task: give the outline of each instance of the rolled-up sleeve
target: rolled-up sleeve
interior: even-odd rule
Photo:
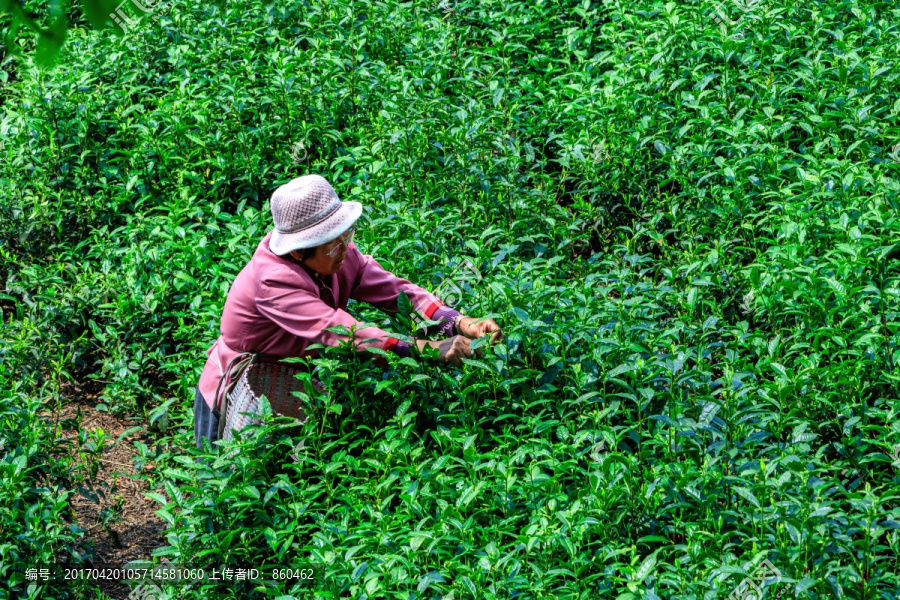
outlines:
[[[427,333],[431,334],[437,332],[446,337],[457,333],[452,330],[453,320],[459,312],[447,306],[437,296],[421,287],[386,270],[370,255],[363,255],[356,284],[349,296],[355,300],[366,302],[386,313],[395,314],[399,311],[398,301],[401,291],[407,294],[414,309],[419,316],[427,319],[441,322],[428,328]]]
[[[260,313],[288,332],[305,340],[310,344],[320,344],[328,346],[336,346],[340,343],[349,340],[349,336],[335,333],[325,329],[342,325],[348,329],[357,326],[354,338],[357,350],[364,350],[371,346],[393,350],[398,341],[387,332],[377,327],[362,327],[362,323],[344,310],[333,308],[323,301],[312,290],[297,286],[295,282],[290,282],[274,276],[262,279],[259,285],[256,304]]]

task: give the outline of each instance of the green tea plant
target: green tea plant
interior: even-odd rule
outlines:
[[[73,477],[77,467],[67,457],[58,458],[61,454],[56,429],[47,417],[44,402],[25,391],[39,386],[17,362],[16,347],[21,348],[29,338],[28,328],[12,322],[4,326],[5,345],[0,360],[0,372],[5,383],[0,392],[0,559],[0,592],[4,597],[45,596],[63,599],[81,598],[92,588],[84,581],[65,582],[61,581],[38,582],[26,580],[25,570],[44,568],[51,564],[84,565],[89,553],[80,546],[85,530],[74,523],[69,498],[78,493]]]
[[[322,565],[316,584],[212,583],[174,590],[183,597],[627,598],[726,598],[768,564],[778,571],[762,583],[768,597],[889,599],[900,594],[898,368],[900,225],[898,218],[898,8],[873,0],[805,4],[621,1],[275,2],[180,6],[119,33],[72,26],[54,70],[39,70],[22,56],[4,59],[0,212],[0,307],[3,313],[0,383],[15,414],[84,385],[95,386],[107,411],[143,416],[155,443],[135,443],[169,540],[155,555],[182,563]],[[365,205],[354,242],[389,270],[436,291],[466,259],[482,276],[460,287],[457,309],[499,321],[506,339],[458,368],[386,354],[384,370],[345,349],[325,349],[311,364],[328,388],[327,398],[306,387],[310,419],[299,434],[272,417],[223,448],[194,451],[191,412],[194,389],[231,283],[271,226],[267,200],[275,187],[303,173],[322,173],[342,197]],[[391,316],[354,301],[348,310],[403,337],[416,334],[406,306]],[[24,541],[4,533],[0,545],[18,552],[3,568],[25,569]],[[36,598],[43,589],[12,579],[11,593]],[[38,448],[51,444],[47,425],[32,421]],[[4,487],[3,503],[29,484]]]

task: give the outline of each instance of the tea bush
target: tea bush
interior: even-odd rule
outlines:
[[[376,2],[292,2],[209,4],[176,3],[159,20],[147,17],[123,36],[74,27],[54,71],[41,72],[16,57],[4,95],[1,232],[8,355],[35,377],[11,403],[65,393],[67,381],[95,381],[110,411],[142,414],[161,436],[155,446],[140,445],[140,462],[149,461],[170,543],[155,554],[186,563],[322,563],[324,577],[315,585],[253,590],[248,581],[179,591],[180,597],[527,598],[726,598],[767,559],[781,573],[768,592],[808,598],[895,598],[899,591],[898,297],[898,9],[876,0],[758,4],[743,12],[706,2]],[[434,290],[467,259],[484,275],[455,304],[468,315],[494,315],[507,339],[459,369],[389,356],[387,373],[337,348],[316,361],[332,398],[300,435],[283,435],[270,423],[228,460],[195,464],[191,416],[193,392],[231,282],[271,226],[267,200],[277,186],[306,172],[325,175],[341,197],[366,206],[355,242],[390,270]],[[358,317],[409,335],[409,320],[353,303]],[[298,463],[289,454],[301,438],[309,453]]]
[[[46,568],[48,564],[82,565],[91,555],[78,545],[84,534],[84,529],[74,522],[68,500],[76,493],[79,482],[75,467],[67,457],[61,457],[61,443],[57,437],[59,430],[39,415],[39,411],[47,409],[45,398],[31,394],[39,387],[29,369],[40,355],[43,344],[40,331],[27,316],[21,321],[10,320],[3,325],[3,345],[0,349],[0,419],[0,597],[43,597],[72,600],[81,597],[90,590],[84,581],[70,582],[55,581],[42,584],[26,580],[25,568]]]

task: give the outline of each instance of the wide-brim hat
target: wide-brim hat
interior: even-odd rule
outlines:
[[[284,255],[294,250],[312,248],[336,238],[349,229],[361,217],[362,205],[358,202],[341,200],[326,179],[318,175],[311,174],[296,178],[278,188],[272,195],[270,206],[275,227],[269,242],[269,249],[277,255]]]

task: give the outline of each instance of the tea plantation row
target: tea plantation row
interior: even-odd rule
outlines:
[[[158,20],[147,17],[122,38],[75,23],[56,69],[41,74],[20,56],[4,59],[0,212],[3,342],[0,348],[0,435],[5,446],[0,472],[0,591],[20,598],[76,598],[83,592],[66,586],[25,582],[11,573],[61,554],[78,561],[84,528],[68,525],[69,463],[52,460],[54,425],[34,416],[39,406],[70,400],[69,382],[97,384],[108,411],[145,416],[159,443],[137,446],[169,530],[158,557],[190,565],[322,564],[316,584],[268,585],[246,581],[170,588],[174,598],[374,598],[726,598],[767,560],[780,574],[765,581],[768,597],[894,599],[900,592],[900,425],[898,421],[900,266],[898,11],[893,4],[871,0],[718,6],[705,2],[409,1],[190,3],[178,1]],[[271,224],[267,198],[277,186],[306,172],[325,175],[343,198],[366,206],[354,243],[388,269],[432,290],[470,259],[480,272],[455,305],[467,314],[495,317],[507,339],[460,369],[390,355],[388,372],[337,348],[315,362],[331,395],[309,397],[314,417],[299,436],[272,435],[235,442],[236,455],[199,466],[192,433],[192,396],[230,284]],[[355,304],[358,317],[409,334],[409,320]]]

